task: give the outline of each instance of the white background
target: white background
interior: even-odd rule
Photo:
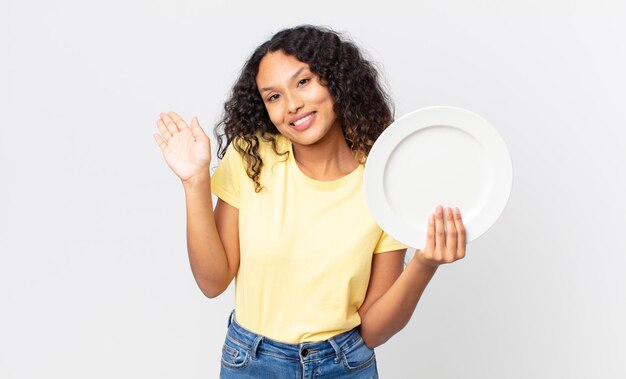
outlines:
[[[427,289],[409,325],[376,351],[381,378],[626,378],[626,288],[624,234],[625,224],[626,98],[626,4],[621,1],[463,1],[441,0],[409,2],[272,1],[244,3],[240,1],[0,1],[0,378],[216,378],[228,312],[234,305],[232,288],[215,300],[204,298],[193,280],[186,255],[183,187],[167,167],[152,137],[159,111],[178,111],[189,121],[195,114],[210,132],[244,61],[256,46],[284,27],[305,23],[327,25],[350,34],[381,67],[396,103],[396,117],[427,105],[453,105],[470,109],[488,119],[505,139],[513,160],[514,182],[509,204],[495,226],[469,246],[466,260],[441,268]]]

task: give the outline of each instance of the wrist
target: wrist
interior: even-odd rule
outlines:
[[[419,253],[418,249],[409,264],[411,264],[417,269],[421,271],[434,274],[438,268],[439,264],[425,260]]]
[[[203,191],[203,192],[210,188],[210,175],[207,171],[207,173],[203,173],[194,175],[188,178],[181,181],[186,192]]]

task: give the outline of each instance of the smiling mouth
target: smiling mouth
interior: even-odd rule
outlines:
[[[305,123],[313,117],[313,115],[317,112],[313,112],[308,115],[292,123],[289,124],[293,126],[298,126]]]

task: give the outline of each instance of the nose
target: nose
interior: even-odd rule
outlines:
[[[287,99],[287,103],[288,111],[291,113],[297,113],[299,109],[303,107],[303,102],[301,98],[295,93],[291,93],[286,95]]]

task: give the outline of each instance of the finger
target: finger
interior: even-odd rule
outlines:
[[[169,131],[161,119],[160,118],[157,122],[157,127],[159,130],[162,136],[164,137],[165,141],[169,141],[172,137],[173,135]]]
[[[445,249],[445,233],[443,217],[443,209],[440,205],[436,207],[435,216],[435,241],[434,258],[440,261],[443,257],[443,252]]]
[[[159,134],[155,133],[153,136],[156,142],[162,151],[167,147],[167,143]]]
[[[447,262],[453,262],[455,259],[457,248],[457,231],[454,220],[453,215],[452,209],[449,207],[445,207],[445,216],[446,238],[446,247],[444,259]]]
[[[207,136],[206,135],[206,134],[200,125],[198,121],[197,117],[194,117],[191,122],[191,131],[194,138]]]
[[[458,240],[456,254],[456,259],[461,259],[465,257],[466,249],[466,232],[465,228],[459,208],[455,208],[454,217],[455,226],[457,231]]]
[[[168,112],[168,114],[175,124],[179,131],[189,127],[186,123],[182,118],[181,116],[174,112]]]
[[[162,113],[161,115],[160,113],[160,118],[165,125],[167,129],[171,134],[172,136],[176,134],[179,130],[174,121],[168,114]]]

